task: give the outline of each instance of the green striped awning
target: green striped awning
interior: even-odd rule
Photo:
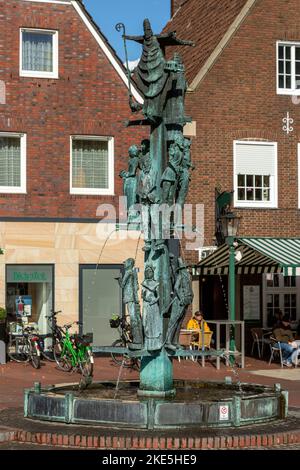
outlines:
[[[300,275],[300,238],[274,238],[266,237],[262,238],[250,237],[237,238],[236,255],[236,274],[243,274],[282,273],[287,276]],[[229,273],[229,250],[227,245],[223,245],[194,267],[193,275],[225,275]]]

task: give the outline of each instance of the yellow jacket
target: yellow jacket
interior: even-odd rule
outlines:
[[[201,326],[198,321],[194,318],[188,321],[187,328],[189,330],[201,330]],[[209,332],[211,331],[206,321],[204,320],[201,322],[204,328],[204,332]]]

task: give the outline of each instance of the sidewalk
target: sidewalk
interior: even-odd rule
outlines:
[[[34,370],[30,364],[9,363],[0,367],[0,441],[9,440],[23,442],[33,442],[46,445],[65,445],[69,447],[126,448],[134,447],[139,448],[166,448],[168,441],[170,448],[229,448],[272,446],[300,442],[300,369],[281,369],[277,363],[269,366],[266,362],[247,357],[245,369],[238,369],[239,381],[269,385],[280,383],[283,390],[289,390],[289,405],[291,409],[290,417],[287,421],[279,423],[270,423],[266,425],[216,431],[207,429],[198,431],[184,430],[178,432],[172,436],[166,431],[159,433],[160,437],[152,436],[150,431],[139,432],[129,431],[106,430],[102,428],[93,428],[92,436],[90,427],[84,426],[70,426],[54,423],[34,422],[23,418],[23,389],[32,387],[35,382],[41,382],[43,386],[60,383],[70,383],[79,381],[79,374],[70,374],[57,370],[55,363],[44,361],[40,370]],[[233,382],[237,382],[237,375],[230,368],[222,364],[219,371],[207,361],[204,368],[190,360],[174,361],[174,378],[179,379],[192,379],[214,381],[223,381],[226,376],[231,376]],[[109,358],[96,358],[94,380],[117,380],[120,370]],[[138,379],[138,372],[130,369],[122,369],[121,374],[121,380]]]

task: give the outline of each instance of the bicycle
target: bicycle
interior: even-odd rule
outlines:
[[[64,334],[63,328],[57,325],[57,320],[56,315],[62,312],[58,311],[51,310],[52,314],[46,317],[48,321],[51,331],[51,333],[44,335],[39,335],[39,342],[41,353],[45,359],[50,360],[48,361],[56,362],[55,355],[55,351],[57,357],[60,353],[61,349],[60,344],[63,340]],[[52,338],[52,345],[45,350],[45,338]],[[49,321],[52,320],[52,322]]]
[[[9,358],[16,362],[30,362],[34,368],[39,369],[41,365],[40,358],[41,354],[39,344],[39,338],[33,327],[24,327],[22,334],[13,335],[12,333],[9,334],[8,353]]]
[[[76,334],[72,335],[69,334],[69,329],[75,324],[79,325],[79,322],[72,322],[74,323],[67,324],[62,327],[58,327],[63,331],[64,337],[56,345],[54,349],[54,356],[57,364],[60,369],[67,372],[74,371],[80,371],[83,377],[93,377],[93,370],[94,360],[92,352],[91,344],[93,340],[93,334],[90,333],[83,335]]]
[[[121,317],[117,316],[110,319],[110,327],[117,329],[120,337],[112,343],[112,347],[121,348],[127,348],[132,341],[131,336],[130,324],[127,322],[125,317],[119,318]],[[128,368],[139,369],[140,367],[140,358],[131,357],[126,353],[111,352],[111,357],[115,364]]]

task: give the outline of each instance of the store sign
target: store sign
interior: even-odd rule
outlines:
[[[244,320],[260,320],[260,286],[256,285],[245,285],[243,289],[243,306]]]
[[[13,272],[13,281],[11,282],[47,282],[47,277],[46,273],[42,272],[24,272],[26,273],[18,272]]]
[[[52,282],[52,266],[43,266],[39,267],[35,266],[14,266],[8,266],[7,271],[7,282],[14,283],[37,283]]]

